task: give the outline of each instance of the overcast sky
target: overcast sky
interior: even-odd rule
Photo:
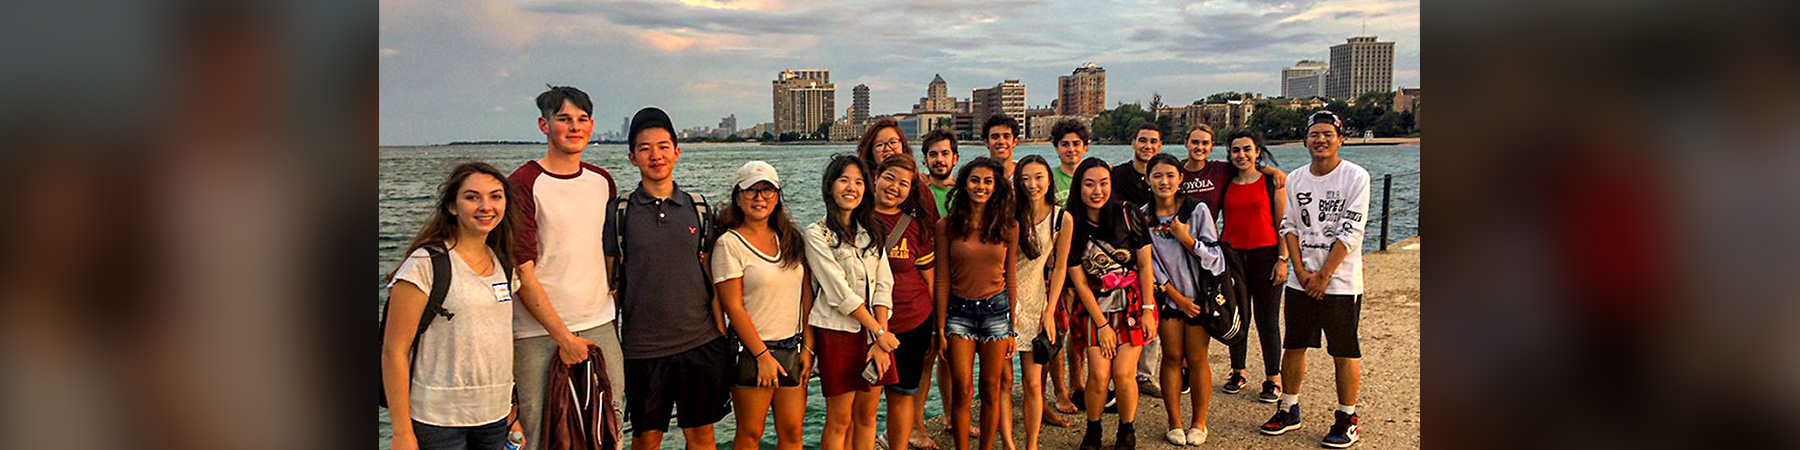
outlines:
[[[1167,103],[1184,104],[1218,91],[1250,91],[1279,96],[1279,71],[1301,59],[1327,60],[1330,46],[1364,33],[1395,43],[1395,87],[1420,87],[1418,0],[1043,1],[996,0],[979,2],[919,1],[670,0],[381,0],[379,37],[381,145],[435,144],[461,140],[540,140],[532,98],[549,84],[578,86],[594,98],[596,133],[618,129],[623,118],[647,104],[665,107],[679,128],[714,124],[735,112],[741,129],[772,118],[770,81],[784,68],[828,68],[837,87],[838,115],[849,106],[852,85],[870,86],[872,114],[909,111],[935,73],[943,76],[955,98],[1011,78],[1026,83],[1028,106],[1047,106],[1055,97],[1055,78],[1090,60],[1107,70],[1107,106],[1138,101],[1148,103],[1154,91]]]

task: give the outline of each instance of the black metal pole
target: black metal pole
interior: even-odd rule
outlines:
[[[1384,174],[1382,214],[1379,251],[1386,251],[1388,243],[1389,219],[1389,214],[1391,201],[1391,194],[1392,174]]]

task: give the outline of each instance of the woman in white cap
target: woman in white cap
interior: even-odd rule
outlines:
[[[737,422],[733,448],[739,450],[757,449],[762,438],[766,418],[773,405],[778,449],[800,450],[807,398],[805,385],[810,373],[812,335],[801,319],[809,312],[813,299],[806,272],[803,239],[785,210],[777,171],[765,161],[750,161],[735,172],[730,207],[720,212],[719,227],[724,230],[714,241],[711,260],[712,276],[722,307],[741,345],[731,397]]]

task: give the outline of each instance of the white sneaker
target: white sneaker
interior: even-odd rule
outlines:
[[[1208,435],[1208,430],[1205,428],[1191,428],[1186,431],[1187,445],[1197,446],[1206,442]]]
[[[1187,440],[1182,430],[1178,429],[1175,429],[1170,431],[1165,435],[1165,439],[1173,445],[1180,446],[1188,445]]]

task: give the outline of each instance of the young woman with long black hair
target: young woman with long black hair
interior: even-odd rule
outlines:
[[[750,161],[735,172],[730,206],[720,213],[718,225],[724,231],[714,240],[710,259],[711,273],[723,311],[741,344],[737,375],[731,395],[737,425],[732,447],[736,450],[751,450],[759,448],[768,414],[773,406],[778,450],[802,449],[802,427],[807,406],[806,389],[812,363],[813,335],[802,319],[812,307],[813,293],[804,265],[804,244],[800,232],[790,219],[782,200],[780,179],[775,169],[764,161]],[[754,372],[753,379],[742,376]]]
[[[1069,275],[1071,288],[1084,307],[1078,312],[1085,317],[1080,326],[1086,327],[1088,372],[1085,390],[1087,426],[1080,448],[1084,450],[1101,448],[1101,413],[1109,383],[1115,385],[1120,423],[1115,448],[1125,450],[1136,449],[1134,420],[1138,409],[1137,363],[1143,346],[1156,338],[1156,314],[1154,302],[1145,300],[1142,295],[1153,291],[1152,252],[1144,221],[1134,209],[1125,207],[1112,191],[1112,172],[1105,162],[1095,158],[1087,158],[1077,168],[1068,208],[1075,219],[1075,230],[1066,266],[1079,272]]]
[[[1286,191],[1278,177],[1264,172],[1282,173],[1259,137],[1250,132],[1240,131],[1229,135],[1230,182],[1222,188],[1222,240],[1242,257],[1252,300],[1248,305],[1251,309],[1264,364],[1265,378],[1258,400],[1267,403],[1277,402],[1282,391],[1281,369],[1282,339],[1279,326],[1283,287],[1287,279],[1289,255],[1280,243],[1277,222],[1286,212]],[[1245,380],[1248,340],[1230,348],[1231,379]],[[1235,388],[1225,393],[1236,393]]]
[[[920,204],[917,193],[925,187],[916,184],[918,167],[916,161],[906,153],[888,155],[875,169],[873,215],[888,231],[883,238],[889,265],[894,277],[893,306],[889,322],[890,330],[901,343],[894,354],[897,382],[885,388],[887,403],[887,440],[891,449],[903,450],[914,444],[915,438],[930,440],[918,421],[926,397],[920,390],[929,384],[925,376],[933,362],[935,318],[940,312],[935,310],[934,283],[936,262],[932,226],[921,218],[928,206]]]
[[[1045,412],[1044,365],[1059,356],[1062,335],[1056,330],[1055,313],[1062,299],[1067,270],[1065,263],[1074,227],[1072,218],[1058,204],[1053,186],[1052,166],[1040,155],[1028,155],[1017,163],[1012,183],[1018,196],[1013,218],[1020,224],[1019,253],[1014,271],[1018,293],[1018,313],[1013,319],[1016,335],[1026,340],[1017,349],[1022,354],[1020,361],[1023,376],[1025,444],[1026,450],[1037,450],[1041,425],[1046,423],[1066,428],[1071,424],[1055,414]],[[1010,370],[1003,373],[1010,379]]]
[[[1018,252],[1017,225],[1013,218],[1011,190],[1005,180],[1005,168],[1000,161],[979,156],[963,166],[956,176],[957,184],[948,197],[952,207],[938,225],[937,255],[947,267],[937,272],[936,302],[945,313],[938,323],[938,328],[947,341],[953,385],[950,406],[953,438],[957,449],[968,449],[969,409],[974,392],[973,373],[977,352],[981,359],[981,407],[980,448],[992,448],[998,427],[1008,449],[1014,448],[1010,433],[1010,419],[1007,414],[1011,396],[1002,374],[1010,371],[1010,360],[1016,349],[1012,319],[1017,314],[1016,283],[1012,269]]]
[[[876,440],[876,418],[881,396],[874,388],[896,383],[898,374],[892,370],[893,353],[900,344],[887,325],[892,306],[893,275],[879,241],[886,231],[872,216],[873,203],[865,193],[866,175],[871,170],[855,155],[841,155],[833,157],[826,167],[821,187],[826,215],[804,230],[807,260],[814,281],[820,286],[819,306],[811,309],[808,322],[813,328],[822,393],[826,398],[826,420],[820,448],[827,450],[871,450]],[[870,363],[881,377],[872,383],[862,375]]]

